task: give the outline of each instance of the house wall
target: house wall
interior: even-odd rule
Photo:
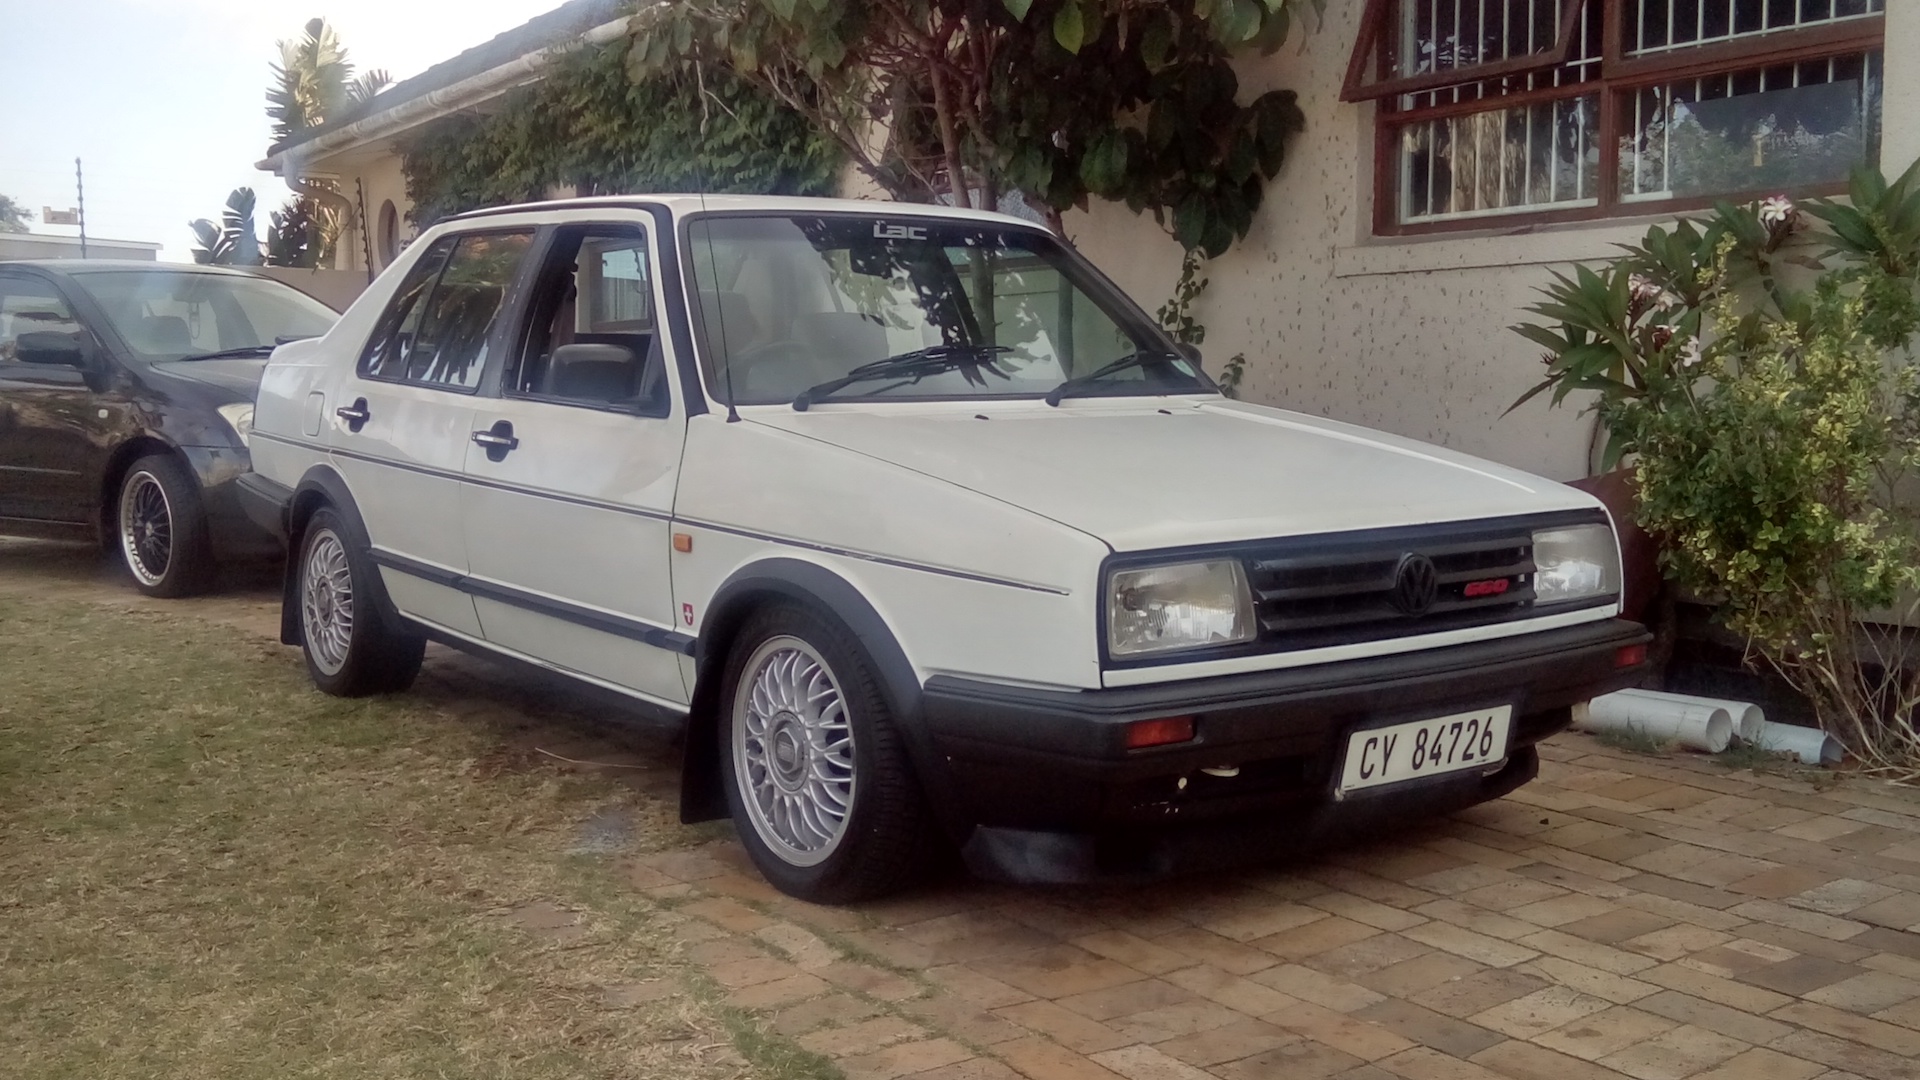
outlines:
[[[412,205],[407,196],[401,153],[396,148],[383,142],[373,147],[318,160],[309,165],[309,174],[334,180],[347,198],[364,202],[364,215],[343,236],[336,253],[334,269],[359,271],[364,275],[369,266],[367,255],[371,253],[371,267],[376,274],[393,260],[383,258],[378,230],[383,206],[391,201],[398,217],[398,253],[417,232],[407,217]]]
[[[0,232],[0,260],[81,259],[81,244],[78,236],[23,232],[19,233]],[[89,237],[87,241],[87,257],[93,259],[116,259],[154,261],[162,247],[160,243],[115,240]]]
[[[1238,352],[1248,356],[1241,396],[1247,399],[1381,428],[1563,479],[1587,476],[1595,428],[1575,403],[1553,410],[1540,398],[1505,416],[1506,407],[1539,378],[1539,349],[1508,330],[1552,269],[1607,256],[1665,216],[1526,230],[1522,235],[1371,238],[1372,106],[1340,103],[1337,95],[1364,3],[1329,4],[1325,23],[1270,58],[1255,57],[1240,66],[1243,101],[1274,87],[1296,90],[1308,119],[1247,238],[1208,268],[1211,284],[1197,311],[1209,334],[1203,348],[1210,372]],[[1081,249],[1149,309],[1170,295],[1179,270],[1179,249],[1151,220],[1109,203],[1067,217],[1068,234]],[[1893,174],[1920,155],[1920,0],[1892,0],[1888,5],[1883,166]]]

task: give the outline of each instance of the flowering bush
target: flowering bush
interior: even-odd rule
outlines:
[[[1608,465],[1629,454],[1640,494],[1639,522],[1662,542],[1664,568],[1681,585],[1722,601],[1721,618],[1749,641],[1749,657],[1775,669],[1811,701],[1823,726],[1863,762],[1907,780],[1920,775],[1920,744],[1912,720],[1920,699],[1920,665],[1910,660],[1911,632],[1902,629],[1920,607],[1920,514],[1896,492],[1920,461],[1920,383],[1911,352],[1920,324],[1920,165],[1891,185],[1875,172],[1856,175],[1849,204],[1771,199],[1744,207],[1722,205],[1704,226],[1657,227],[1608,267],[1558,277],[1531,311],[1557,321],[1514,328],[1547,349],[1547,378],[1527,396],[1550,390],[1556,404],[1575,390],[1590,390],[1609,434]]]

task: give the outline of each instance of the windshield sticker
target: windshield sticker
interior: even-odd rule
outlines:
[[[918,226],[889,224],[882,222],[875,222],[873,229],[873,237],[880,239],[900,239],[922,241],[928,239],[928,232],[926,228]]]

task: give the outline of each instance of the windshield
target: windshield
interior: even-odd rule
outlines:
[[[1031,229],[888,216],[706,216],[691,223],[687,255],[698,292],[705,339],[703,357],[711,393],[740,405],[783,404],[872,364],[873,371],[832,392],[834,400],[1041,397],[1071,377],[1086,375],[1126,357],[1147,353],[1151,362],[1120,367],[1084,393],[1154,394],[1208,392],[1213,387],[1189,362],[1174,355],[1136,307],[1093,284],[1087,270],[1051,237]],[[875,362],[937,349],[945,361],[907,366]]]
[[[144,360],[169,360],[254,347],[272,347],[278,340],[323,335],[339,316],[328,307],[289,286],[262,278],[157,268],[153,270],[81,272],[73,278],[95,301],[121,338]]]

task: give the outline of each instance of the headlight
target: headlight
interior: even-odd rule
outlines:
[[[1120,657],[1250,641],[1256,632],[1252,601],[1242,565],[1234,559],[1116,571],[1108,584],[1107,617],[1109,654]]]
[[[254,405],[250,403],[237,403],[219,406],[217,410],[220,416],[228,423],[243,446],[250,448],[250,440],[254,410]]]
[[[1621,575],[1617,545],[1612,529],[1603,523],[1541,530],[1533,533],[1533,554],[1536,567],[1534,586],[1537,603],[1544,605],[1619,594]]]

